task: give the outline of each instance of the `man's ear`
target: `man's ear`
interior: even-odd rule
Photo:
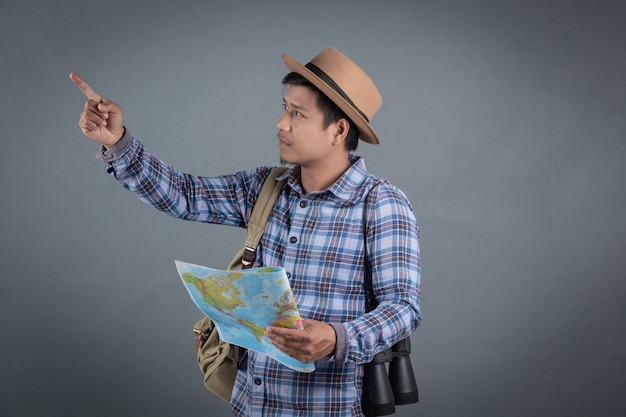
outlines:
[[[335,138],[333,144],[337,145],[342,144],[345,140],[349,131],[350,126],[348,121],[344,118],[340,118],[335,124]]]

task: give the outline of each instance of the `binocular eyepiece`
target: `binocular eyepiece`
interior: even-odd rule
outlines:
[[[385,351],[378,353],[371,362],[364,366],[364,376],[362,406],[365,416],[383,416],[395,413],[395,405],[404,405],[418,402],[418,391],[409,355],[411,351],[410,338],[407,337]],[[387,372],[387,363],[389,363],[389,371]]]

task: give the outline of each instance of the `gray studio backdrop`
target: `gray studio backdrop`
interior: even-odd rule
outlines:
[[[123,104],[128,128],[156,155],[187,172],[214,176],[253,166],[278,163],[274,126],[281,111],[280,78],[286,73],[279,55],[286,53],[305,62],[326,46],[336,46],[366,68],[379,87],[385,102],[372,123],[382,139],[381,146],[360,145],[370,171],[397,184],[413,202],[421,228],[424,322],[413,338],[413,362],[420,389],[421,403],[397,409],[400,416],[626,416],[626,315],[625,300],[626,186],[626,3],[622,1],[150,1],[88,1],[0,0],[0,168],[2,184],[0,269],[0,416],[211,416],[228,414],[228,408],[203,388],[200,374],[192,360],[192,325],[200,315],[177,278],[173,259],[224,267],[245,236],[243,230],[179,221],[150,210],[108,176],[95,154],[98,147],[83,136],[76,124],[85,99],[67,77],[76,70],[102,94]]]

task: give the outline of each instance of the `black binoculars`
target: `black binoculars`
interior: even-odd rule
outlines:
[[[410,359],[411,345],[408,337],[397,343],[391,348],[377,354],[372,361],[364,366],[364,375],[362,405],[365,416],[383,416],[395,413],[395,405],[404,405],[418,402],[418,391]],[[387,373],[387,362],[390,366]]]

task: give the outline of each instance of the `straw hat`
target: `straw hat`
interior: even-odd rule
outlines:
[[[303,65],[289,56],[283,55],[282,59],[288,70],[300,74],[318,88],[338,106],[356,125],[360,132],[360,139],[373,144],[379,144],[380,140],[370,125],[371,120],[382,104],[382,97],[370,77],[355,63],[336,49],[330,47],[325,49],[315,57],[308,64]]]

